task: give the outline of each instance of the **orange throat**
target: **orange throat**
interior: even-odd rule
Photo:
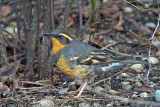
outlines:
[[[68,45],[65,45],[61,44],[58,40],[53,37],[51,38],[53,47],[52,50],[52,54],[55,55],[58,51],[67,46]]]

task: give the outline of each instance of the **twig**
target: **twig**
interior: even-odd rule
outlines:
[[[6,99],[16,102],[18,104],[19,104],[20,107],[25,107],[20,103],[24,103],[23,102],[14,98],[10,97]]]
[[[78,0],[79,13],[79,18],[80,30],[81,33],[82,29],[82,25],[83,27],[82,23],[83,19],[82,21],[82,11],[81,0]]]
[[[65,31],[65,27],[66,23],[65,25],[66,21],[66,18],[67,20],[70,13],[71,8],[72,6],[71,7],[73,0],[66,0],[66,5],[62,16],[61,17],[61,21],[58,27],[56,28],[59,29],[64,29]]]
[[[94,86],[98,84],[107,80],[123,72],[122,70],[121,72],[119,72],[107,78],[105,78],[96,82],[89,86]]]
[[[16,89],[25,90],[30,90],[37,89],[38,90],[49,86],[43,86],[41,87],[33,87],[29,88],[19,87]]]
[[[28,81],[20,81],[18,82],[29,84],[40,85],[44,86],[42,85],[47,86],[53,86],[51,85],[50,85],[39,83]]]
[[[14,63],[15,63],[17,58],[16,57],[16,53],[17,41],[17,36],[15,34],[14,39]]]
[[[10,35],[14,37],[15,35],[11,33],[4,29],[0,28],[0,29],[6,33],[8,33]],[[18,38],[18,41],[22,46],[25,50],[26,48],[26,47]]]
[[[139,58],[145,58],[147,57],[136,55],[132,55],[123,53],[113,50],[108,49],[106,48],[102,48],[103,46],[100,45],[93,42],[95,44],[100,47],[104,50],[108,51],[109,52],[121,55],[130,57]]]
[[[148,101],[138,100],[134,100],[127,98],[126,98],[119,96],[113,95],[106,93],[98,91],[88,86],[85,88],[88,92],[89,91],[95,93],[106,98],[108,98],[121,101],[124,102],[135,103],[141,105],[142,104],[147,105],[158,106],[156,107],[160,106],[160,103]]]
[[[152,41],[159,26],[160,17],[160,13],[159,16],[156,28],[155,27],[154,33],[153,33],[151,38],[150,39],[150,44],[148,56],[149,68],[147,74],[147,80],[149,83],[149,76],[151,68],[150,57],[152,44]]]
[[[79,35],[78,40],[82,37],[80,36],[83,36],[85,30],[89,25],[89,24],[91,21],[96,12],[99,10],[102,4],[102,1],[104,0],[100,0],[94,11],[92,12],[89,18],[85,24],[82,29],[82,33]]]

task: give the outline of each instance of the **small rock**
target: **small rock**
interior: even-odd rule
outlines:
[[[102,106],[98,103],[93,103],[93,107],[100,107]]]
[[[160,102],[160,90],[156,90],[155,94],[155,98],[157,102]]]
[[[107,104],[106,107],[113,107],[113,104]]]
[[[141,80],[142,78],[142,77],[139,73],[136,77],[136,79],[137,79]]]
[[[90,105],[85,103],[81,103],[80,102],[79,107],[90,107]]]
[[[57,93],[62,94],[66,94],[64,93],[68,92],[69,88],[64,88],[62,89]]]
[[[144,92],[140,94],[140,98],[141,97],[145,98],[148,97],[148,93],[146,92]]]
[[[138,93],[139,92],[134,92],[132,93],[137,95]]]
[[[109,91],[107,90],[111,90],[111,86],[107,84],[106,83],[105,88],[104,90]]]
[[[130,82],[121,82],[122,86],[125,86],[130,84]]]
[[[5,25],[4,24],[0,24],[1,29],[2,28],[5,28]]]
[[[5,89],[7,90],[2,91],[2,93],[0,93],[2,97],[7,97],[11,92],[10,88]]]
[[[150,88],[154,88],[156,84],[155,83],[151,81],[149,86]]]
[[[44,98],[47,100],[54,100],[54,96],[45,96]]]
[[[15,21],[13,21],[9,23],[9,26],[13,27],[17,27],[17,22]]]
[[[17,33],[17,27],[12,27],[8,26],[10,27],[6,27],[5,30],[12,34],[13,34]],[[6,32],[5,34],[7,34]]]
[[[133,87],[130,85],[126,85],[125,88],[125,90],[129,90]]]
[[[114,95],[119,93],[119,92],[114,90],[110,90],[107,92]]]
[[[156,24],[152,22],[149,22],[144,25],[150,28],[155,28],[156,26]]]
[[[76,88],[75,84],[77,83],[74,82],[70,82],[68,87],[69,89],[69,91],[76,91]]]
[[[124,12],[126,13],[130,13],[134,10],[130,7],[125,7]]]
[[[138,95],[134,94],[131,96],[134,98],[138,97]]]
[[[158,64],[159,62],[159,60],[158,59],[154,57],[150,57],[150,63],[153,64]]]
[[[127,73],[121,73],[121,77],[125,78],[129,76],[128,75]]]
[[[136,87],[142,87],[142,86],[141,82],[137,81],[135,84]]]
[[[54,104],[51,100],[43,99],[39,101],[38,101],[35,106],[32,107],[54,107]]]
[[[138,73],[142,72],[144,69],[142,65],[143,64],[135,64],[131,66],[131,69]]]
[[[104,91],[104,88],[103,88],[99,86],[95,87],[95,90],[98,92]]]

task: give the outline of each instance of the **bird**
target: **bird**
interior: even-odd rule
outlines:
[[[57,29],[50,33],[42,33],[42,35],[49,37],[52,43],[51,42],[52,47],[51,49],[51,53],[53,57],[53,60],[57,67],[66,75],[72,78],[83,80],[87,80],[98,75],[100,75],[104,72],[106,72],[111,70],[114,68],[125,65],[126,64],[141,64],[146,63],[146,62],[138,60],[129,59],[125,58],[121,58],[114,56],[110,53],[92,46],[86,43],[78,41],[72,38],[70,33],[65,30],[63,30]],[[87,84],[87,82],[83,82],[85,83],[81,85],[81,89],[79,93],[76,97],[79,98]]]

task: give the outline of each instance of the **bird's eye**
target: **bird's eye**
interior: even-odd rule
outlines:
[[[58,35],[58,38],[62,38],[62,35]]]

